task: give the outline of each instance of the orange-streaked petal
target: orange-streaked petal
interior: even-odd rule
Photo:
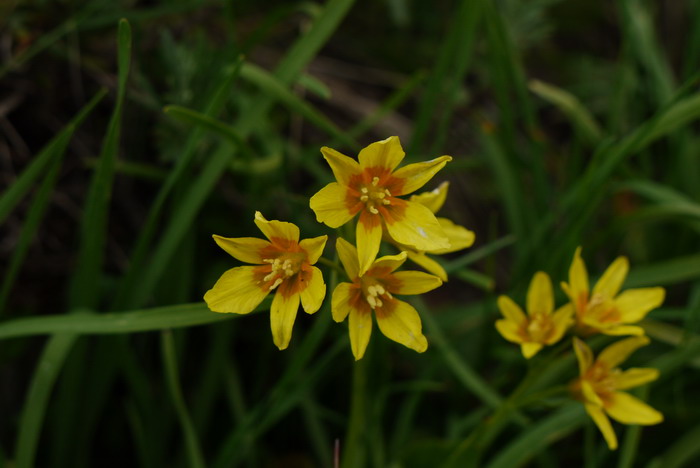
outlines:
[[[550,278],[546,273],[539,271],[533,277],[528,289],[526,303],[526,308],[529,315],[540,313],[549,315],[554,309],[554,301],[552,284]]]
[[[559,341],[574,322],[573,315],[574,312],[573,305],[569,303],[561,307],[554,312],[551,318],[554,330],[545,343],[548,345],[552,345]]]
[[[437,276],[444,282],[448,281],[448,277],[447,273],[441,265],[435,260],[423,253],[418,252],[411,250],[406,250],[407,256],[410,260],[422,267],[429,272]]]
[[[501,334],[503,338],[510,342],[522,344],[524,341],[523,337],[519,334],[520,329],[519,325],[512,321],[507,319],[500,319],[495,322],[496,330]]]
[[[521,343],[521,351],[523,355],[526,359],[530,359],[542,349],[543,345],[539,343],[531,342]]]
[[[440,170],[444,167],[446,163],[452,160],[452,156],[442,156],[432,160],[419,163],[410,164],[399,169],[393,173],[394,178],[404,179],[404,184],[400,191],[392,194],[395,196],[410,194],[424,185]]]
[[[305,288],[301,289],[300,293],[302,306],[306,313],[312,314],[319,310],[322,304],[326,294],[326,286],[323,279],[321,270],[316,267],[311,267],[311,274]]]
[[[450,243],[450,247],[429,250],[428,253],[439,255],[458,251],[472,246],[475,240],[475,233],[462,226],[456,224],[446,218],[437,218],[437,220],[445,235]]]
[[[339,323],[344,321],[352,309],[351,302],[356,290],[351,283],[343,282],[337,285],[332,294],[332,314],[333,320]]]
[[[361,168],[381,167],[393,171],[400,163],[403,159],[405,155],[400,143],[399,138],[394,135],[384,140],[373,143],[362,149],[358,156],[359,164]]]
[[[261,288],[255,279],[254,272],[256,267],[248,266],[241,266],[229,270],[224,273],[210,290],[205,294],[204,299],[210,310],[215,312],[245,314],[252,312],[270,292]]]
[[[378,325],[383,334],[388,338],[420,353],[424,352],[428,346],[427,340],[422,333],[422,326],[420,318],[416,309],[406,302],[395,300],[390,304],[386,304],[382,307],[376,308],[375,313]]]
[[[292,335],[292,331],[299,306],[300,300],[300,295],[296,294],[286,297],[282,294],[276,293],[273,299],[270,312],[270,321],[274,344],[282,351],[287,348]]]
[[[508,320],[519,326],[523,325],[527,320],[527,318],[520,306],[507,296],[502,295],[498,297],[497,302],[498,307],[502,315]]]
[[[361,168],[357,161],[331,148],[325,146],[321,148],[321,152],[324,158],[328,163],[337,181],[343,185],[347,185],[351,176],[361,173]]]
[[[373,263],[368,271],[368,275],[377,277],[385,275],[392,272],[400,267],[405,261],[408,255],[404,252],[400,252],[399,254],[380,257]]]
[[[629,263],[626,257],[622,256],[616,259],[606,270],[593,288],[593,294],[600,294],[611,298],[615,296],[619,291],[627,276],[629,268]]]
[[[449,181],[444,181],[436,188],[433,190],[410,196],[410,200],[421,204],[427,207],[431,212],[436,213],[441,209],[445,202],[449,187]]]
[[[299,246],[307,253],[308,261],[311,265],[315,264],[318,260],[322,254],[326,244],[328,238],[327,234],[319,237],[304,239],[299,242]]]
[[[351,347],[355,360],[361,359],[364,355],[371,336],[372,326],[372,319],[370,311],[361,311],[354,309],[350,311],[349,324],[349,332]]]
[[[658,307],[663,303],[665,296],[665,290],[661,287],[653,287],[649,288],[642,288],[625,290],[614,301],[617,308],[621,315],[622,321],[626,323],[634,323],[643,319],[648,312]]]
[[[639,336],[618,341],[603,349],[598,356],[597,361],[604,363],[610,369],[616,368],[619,364],[623,362],[635,351],[639,348],[648,344],[651,341],[645,336]]]
[[[589,285],[588,276],[584,261],[581,257],[581,247],[578,247],[575,252],[574,258],[569,270],[569,282],[568,286],[570,298],[578,309],[580,306],[581,297],[588,299],[589,291]]]
[[[594,389],[592,385],[589,381],[585,379],[581,379],[581,393],[586,403],[596,405],[594,406],[603,407],[603,402]]]
[[[349,242],[342,238],[338,237],[336,241],[336,249],[340,260],[349,278],[353,280],[359,276],[359,265],[357,249]]]
[[[332,228],[337,228],[343,225],[352,219],[355,214],[350,212],[345,202],[347,190],[346,187],[336,182],[331,182],[310,198],[310,207],[314,212],[319,223],[323,223]]]
[[[605,409],[609,416],[621,423],[626,424],[653,425],[663,422],[663,414],[653,408],[639,399],[625,392],[615,392],[612,396],[610,402]]]
[[[419,251],[432,251],[438,249],[448,249],[450,245],[449,241],[434,215],[425,207],[417,203],[411,202],[405,202],[405,209],[401,218],[385,224],[390,235],[396,242],[407,245]]]
[[[615,376],[615,387],[619,390],[623,390],[632,388],[646,384],[655,380],[659,377],[659,370],[652,368],[630,368]]]
[[[225,251],[238,260],[246,263],[259,264],[263,263],[260,251],[270,246],[270,242],[266,240],[251,237],[235,238],[227,238],[217,235],[212,235],[215,242]]]
[[[376,258],[379,250],[382,236],[382,229],[381,222],[376,215],[369,214],[366,218],[360,217],[356,227],[356,236],[359,270],[359,275],[363,275],[370,267]],[[363,218],[370,221],[367,223],[363,222]]]
[[[274,239],[282,239],[297,242],[299,241],[299,228],[292,223],[274,220],[267,221],[260,212],[256,210],[254,222],[261,231],[269,240],[274,242]]]
[[[589,346],[584,342],[578,338],[574,337],[573,341],[574,349],[577,359],[579,366],[580,374],[582,375],[590,368],[593,363],[593,354]]]
[[[415,271],[399,271],[392,275],[399,283],[388,283],[388,291],[393,294],[404,295],[411,295],[422,294],[433,290],[442,285],[442,280],[438,277],[427,273]]]
[[[610,450],[616,450],[618,445],[617,439],[615,433],[609,420],[601,408],[590,404],[585,404],[586,411],[592,419],[603,435],[607,443]]]

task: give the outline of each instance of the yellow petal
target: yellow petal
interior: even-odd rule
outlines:
[[[664,415],[639,399],[625,392],[615,392],[612,396],[610,402],[605,409],[609,416],[621,423],[628,424],[651,425],[661,423]]]
[[[299,246],[307,253],[308,258],[308,262],[312,265],[316,263],[322,254],[326,243],[328,238],[327,234],[319,237],[304,239],[299,242]]]
[[[299,229],[295,224],[275,220],[267,221],[259,211],[256,211],[254,221],[255,223],[261,231],[269,240],[274,242],[274,239],[282,239],[297,242],[299,241]]]
[[[349,323],[349,332],[351,348],[356,361],[363,357],[371,335],[372,327],[372,322],[371,313],[354,309],[350,312]]]
[[[590,382],[584,379],[581,379],[581,392],[584,399],[587,404],[592,404],[598,407],[603,407],[603,402],[594,389]]]
[[[659,370],[652,368],[631,368],[617,375],[615,379],[615,385],[618,390],[623,390],[636,387],[655,380],[659,377]]]
[[[349,178],[353,175],[358,174],[362,171],[357,161],[329,147],[322,147],[321,152],[324,158],[328,163],[337,181],[344,185],[348,185]]]
[[[293,326],[299,306],[300,300],[300,295],[296,294],[286,297],[278,292],[273,299],[270,312],[271,329],[274,343],[280,350],[286,349],[291,338]]]
[[[261,264],[263,263],[260,251],[265,248],[270,246],[270,242],[262,239],[249,237],[239,238],[227,238],[213,234],[214,241],[225,251],[235,258],[243,262],[255,264]]]
[[[431,251],[437,249],[445,249],[450,247],[449,241],[434,215],[425,207],[417,203],[411,202],[406,202],[402,217],[386,224],[386,227],[390,235],[396,242],[407,245],[419,251]]]
[[[376,258],[380,246],[382,235],[382,228],[381,224],[377,219],[373,220],[377,215],[368,214],[373,218],[361,217],[356,227],[356,238],[359,268],[359,275],[363,275],[370,267]],[[363,219],[369,219],[372,220],[368,223],[363,222]]]
[[[399,169],[393,173],[394,177],[404,180],[404,184],[398,193],[392,193],[395,197],[411,193],[425,185],[438,171],[444,167],[446,163],[452,160],[452,156],[442,156],[429,161],[418,163],[410,164]]]
[[[665,292],[664,288],[658,287],[647,288],[631,289],[623,291],[614,301],[621,315],[622,321],[626,323],[633,323],[642,320],[648,312],[658,307],[663,303],[665,296]]]
[[[437,276],[444,282],[448,281],[448,276],[446,271],[444,269],[438,262],[424,254],[416,251],[410,250],[406,250],[407,255],[410,260],[419,265],[429,272]]]
[[[570,298],[577,308],[579,307],[579,302],[583,296],[587,300],[589,292],[589,285],[587,271],[584,263],[581,257],[581,247],[577,247],[572,263],[569,270],[569,282],[568,286]]]
[[[359,276],[359,266],[357,249],[345,239],[338,237],[336,241],[336,249],[340,260],[343,265],[348,277],[352,280]]]
[[[446,218],[436,218],[445,235],[450,243],[450,247],[446,248],[432,249],[427,252],[430,253],[439,255],[458,251],[472,246],[475,240],[475,236],[474,232],[454,223],[450,220]]]
[[[598,356],[597,361],[605,363],[611,370],[616,367],[621,363],[625,361],[631,354],[639,348],[646,345],[650,342],[649,338],[642,336],[624,339],[616,342],[603,349]]]
[[[339,323],[345,320],[352,308],[351,303],[352,296],[354,295],[355,291],[351,283],[343,282],[337,285],[332,295],[332,314],[333,320]]]
[[[407,257],[406,252],[400,252],[399,254],[387,256],[384,256],[378,259],[372,264],[368,274],[371,276],[382,276],[392,272],[400,267],[405,261]]]
[[[586,411],[592,419],[603,435],[607,443],[610,450],[616,450],[618,445],[616,436],[609,420],[601,408],[590,404],[585,404]]]
[[[404,295],[411,295],[422,294],[437,288],[442,285],[442,280],[436,276],[426,273],[415,271],[402,271],[392,274],[393,278],[399,281],[396,283],[388,283],[388,291],[393,294]]]
[[[554,302],[552,284],[549,276],[545,273],[540,271],[534,275],[529,286],[527,294],[527,311],[529,315],[533,315],[537,313],[547,314],[551,314],[554,308]]]
[[[382,167],[392,171],[396,168],[403,159],[405,154],[402,148],[398,137],[393,136],[384,140],[373,143],[361,150],[358,156],[359,164],[361,168]]]
[[[529,342],[521,344],[521,351],[524,357],[528,359],[532,358],[535,354],[541,350],[543,346],[539,343]]]
[[[332,228],[337,228],[345,224],[353,218],[354,214],[350,212],[346,205],[345,200],[347,190],[346,187],[341,185],[336,182],[331,182],[310,198],[310,207],[314,212],[319,223],[323,223]]]
[[[620,325],[614,325],[610,326],[601,326],[597,327],[598,331],[606,335],[613,336],[625,336],[629,335],[638,336],[642,336],[646,333],[643,328],[638,326]]]
[[[578,361],[580,373],[582,375],[590,368],[593,363],[593,354],[589,346],[584,342],[578,338],[574,337],[573,342],[574,346],[574,350]]]
[[[428,344],[426,339],[423,335],[421,321],[417,311],[410,304],[396,300],[375,310],[378,325],[383,334],[388,338],[420,353],[424,352],[427,348]]]
[[[572,304],[566,304],[555,311],[551,318],[554,329],[546,342],[547,345],[552,345],[559,341],[568,329],[574,323],[573,314],[574,310]]]
[[[257,283],[254,276],[254,271],[256,267],[248,266],[243,266],[228,270],[222,275],[212,288],[205,294],[204,299],[210,310],[215,312],[245,314],[249,313],[255,309],[269,293],[269,290],[262,289]]]
[[[436,188],[430,191],[410,196],[410,200],[425,206],[433,213],[437,213],[444,204],[449,188],[449,182],[445,181]]]
[[[524,343],[524,338],[519,334],[520,328],[517,324],[510,320],[506,319],[500,319],[495,322],[496,328],[501,335],[508,341],[515,343]]]
[[[607,297],[615,297],[620,290],[629,270],[629,263],[626,257],[617,257],[603,274],[593,288],[593,294],[600,294]]]
[[[300,290],[301,302],[302,306],[306,313],[311,314],[315,313],[321,306],[325,297],[326,291],[326,286],[323,280],[321,271],[316,267],[311,267],[312,273],[305,288]]]
[[[505,318],[518,326],[522,326],[527,320],[525,315],[519,305],[518,305],[507,296],[502,295],[497,298],[497,304],[500,311]]]

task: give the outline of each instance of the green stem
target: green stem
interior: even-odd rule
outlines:
[[[349,427],[346,436],[345,447],[341,447],[341,451],[343,455],[341,466],[344,468],[355,468],[364,466],[364,462],[365,448],[362,440],[364,431],[366,424],[365,422],[367,402],[366,394],[367,388],[367,370],[368,362],[366,356],[365,359],[355,362],[353,369],[353,377]]]
[[[334,261],[324,258],[326,257],[321,257],[318,259],[318,263],[320,263],[329,267],[333,269],[342,275],[347,276],[346,272],[343,269],[337,262],[338,261]]]

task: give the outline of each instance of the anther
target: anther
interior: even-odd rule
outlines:
[[[385,196],[391,197],[391,194],[389,190],[387,189],[385,189],[384,192],[387,195]]]
[[[369,210],[372,214],[378,214],[379,212],[376,207],[372,206],[371,207],[370,205]]]
[[[376,291],[375,295],[382,295],[386,293],[385,289],[380,285],[376,285],[375,287],[375,291]]]
[[[365,202],[367,202],[369,198],[368,195],[363,195],[360,197],[360,201]]]
[[[373,186],[377,186],[379,182],[379,177],[375,176],[372,180],[372,184]]]
[[[392,202],[388,199],[383,199],[382,202],[384,205],[390,205],[391,203]]]
[[[283,279],[279,278],[278,277],[275,281],[269,288],[270,291],[274,290],[277,287],[283,282]]]
[[[275,270],[264,277],[263,280],[264,281],[266,282],[271,280],[276,276],[277,272]]]
[[[367,194],[369,192],[367,188],[366,187],[362,187],[361,190],[361,191],[363,194]]]

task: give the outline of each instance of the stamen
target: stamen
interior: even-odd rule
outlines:
[[[379,212],[376,207],[372,206],[369,206],[369,211],[373,214],[378,214]]]
[[[283,282],[283,279],[279,278],[278,277],[275,281],[269,288],[270,291],[274,290],[277,287]]]
[[[269,263],[272,264],[274,261],[274,259],[263,259],[261,260],[265,263]]]
[[[384,205],[390,205],[391,203],[392,202],[388,199],[383,199],[382,202]]]
[[[376,295],[382,295],[386,293],[385,289],[381,285],[377,284],[375,287]]]
[[[374,296],[369,295],[371,296],[366,296],[366,299],[367,301],[373,309],[377,306],[377,298]]]
[[[273,271],[267,275],[262,279],[266,282],[272,280],[277,274],[277,272],[275,271]]]
[[[386,195],[384,193],[380,192],[376,194],[376,198],[381,199],[385,198]]]
[[[366,187],[362,187],[361,190],[361,191],[363,194],[367,194],[369,191]]]
[[[386,196],[390,197],[392,196],[389,190],[387,189],[385,189],[384,192],[386,195]]]
[[[368,195],[363,195],[360,197],[360,201],[365,202],[367,202],[369,198]]]
[[[376,177],[373,177],[372,181],[372,185],[376,187],[378,185],[379,181],[379,177],[375,176]]]
[[[373,285],[372,285],[368,287],[368,293],[372,296],[377,296],[377,287],[376,287]]]
[[[383,305],[383,303],[378,297],[375,302],[376,302],[376,306],[374,307],[382,307]]]

